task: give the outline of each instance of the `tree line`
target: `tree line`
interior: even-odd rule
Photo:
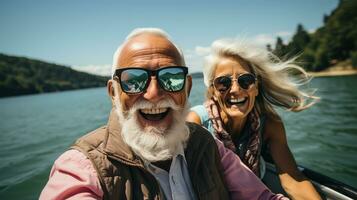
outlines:
[[[59,65],[22,57],[11,56],[3,54],[0,54],[0,97],[20,95],[29,94],[49,92],[86,88],[97,87],[104,87],[108,78],[108,77],[99,76],[73,70],[69,67]]]
[[[287,58],[298,55],[297,61],[301,63],[306,70],[311,71],[320,71],[325,69],[342,61],[346,61],[356,68],[357,66],[357,0],[340,0],[337,8],[332,11],[330,15],[324,15],[323,20],[324,24],[314,32],[310,33],[306,31],[302,24],[298,24],[296,31],[290,42],[284,45],[282,38],[278,37],[275,45],[275,49],[272,49],[270,45],[267,46],[268,49],[280,57]]]

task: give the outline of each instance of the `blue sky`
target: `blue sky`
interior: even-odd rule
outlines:
[[[182,0],[178,1],[168,0],[152,0],[148,1],[140,0],[124,1],[100,0],[0,0],[0,52],[12,55],[24,56],[74,67],[74,68],[101,74],[108,74],[112,60],[112,54],[128,33],[133,29],[139,27],[160,27],[169,33],[174,41],[183,49],[191,72],[200,71],[202,64],[202,58],[207,52],[207,47],[216,39],[224,37],[232,37],[243,36],[263,46],[268,43],[275,44],[276,37],[280,35],[287,41],[295,31],[298,23],[302,24],[307,30],[312,31],[321,26],[324,14],[329,14],[338,5],[338,0],[232,0],[220,1],[198,0]]]

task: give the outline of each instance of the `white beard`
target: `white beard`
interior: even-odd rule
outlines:
[[[152,162],[167,160],[171,158],[178,153],[179,148],[182,144],[184,148],[189,137],[189,130],[185,123],[185,118],[188,112],[188,103],[182,108],[176,105],[171,98],[162,100],[156,104],[143,100],[139,101],[133,105],[129,111],[123,113],[120,101],[116,97],[115,102],[116,112],[119,118],[119,122],[122,128],[121,130],[121,134],[125,143],[133,150],[133,152],[145,160]],[[150,126],[143,129],[138,122],[137,116],[140,109],[149,108],[159,108],[168,107],[173,109],[169,112],[173,112],[173,123],[164,128]]]

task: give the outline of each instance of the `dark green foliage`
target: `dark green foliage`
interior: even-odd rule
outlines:
[[[357,51],[353,51],[355,52],[351,52],[351,56],[352,66],[355,68],[357,68]]]
[[[109,78],[88,74],[83,72],[79,72],[67,67],[31,59],[0,54],[0,97],[9,96],[57,91],[105,86],[106,82]]]
[[[276,55],[280,57],[283,57],[286,53],[287,49],[286,51],[286,45],[284,45],[282,38],[278,37],[277,40],[275,47],[275,50],[272,52]]]
[[[314,67],[314,71],[321,71],[327,68],[328,68],[329,64],[328,51],[323,46],[316,51],[315,58]]]
[[[293,55],[301,54],[310,41],[310,36],[301,24],[298,24],[297,30],[294,36],[293,35],[292,41],[288,44],[287,49],[288,52]]]
[[[306,49],[303,53],[299,58],[299,62],[303,64],[301,65],[308,71],[314,71],[315,56],[315,52],[314,51],[310,49]]]
[[[319,71],[327,68],[339,61],[342,61],[352,59],[353,53],[357,51],[357,0],[341,0],[336,9],[332,11],[330,15],[324,15],[323,17],[324,25],[311,34],[307,33],[301,24],[297,25],[297,30],[291,41],[286,45],[283,44],[281,38],[277,37],[277,44],[274,51],[279,56],[291,56],[300,55],[299,61],[303,63],[305,68],[310,71]]]

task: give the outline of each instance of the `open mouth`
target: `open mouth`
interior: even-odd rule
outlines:
[[[166,117],[170,110],[170,108],[155,108],[153,109],[140,109],[139,112],[142,117],[147,120],[154,121],[158,121],[164,119]]]
[[[247,103],[248,97],[244,97],[242,98],[236,98],[228,99],[227,102],[229,105],[243,105],[246,101]]]

